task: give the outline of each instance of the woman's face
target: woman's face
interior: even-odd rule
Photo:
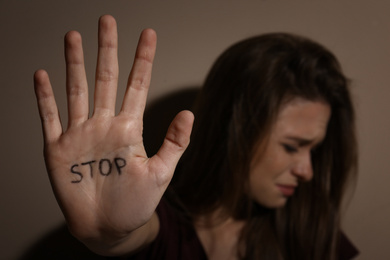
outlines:
[[[296,187],[302,182],[306,182],[312,180],[313,174],[311,159],[311,152],[325,138],[327,126],[331,112],[329,105],[324,102],[316,101],[317,102],[310,101],[300,98],[295,98],[282,106],[276,121],[271,129],[271,133],[268,140],[259,147],[253,158],[251,165],[249,178],[251,195],[256,202],[266,207],[272,208],[276,208],[284,206],[288,198],[293,196]]]

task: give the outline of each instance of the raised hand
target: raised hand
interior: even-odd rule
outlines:
[[[168,130],[163,144],[157,154],[148,159],[142,140],[143,115],[152,69],[156,46],[156,33],[150,29],[144,30],[140,37],[121,110],[115,115],[116,94],[118,77],[117,42],[116,22],[112,16],[104,16],[100,18],[98,43],[99,47],[96,74],[93,115],[89,118],[88,89],[84,67],[83,52],[80,33],[72,31],[65,36],[66,82],[68,109],[68,127],[63,131],[48,74],[42,70],[37,71],[34,76],[35,89],[44,135],[44,145],[46,166],[55,195],[72,233],[78,238],[96,251],[106,254],[126,252],[121,246],[140,230],[152,219],[153,213],[170,181],[177,163],[188,144],[194,115],[188,111],[183,111],[176,116]],[[151,238],[147,234],[137,237],[137,241],[146,241]]]

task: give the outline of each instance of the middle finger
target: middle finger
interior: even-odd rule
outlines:
[[[95,94],[94,98],[95,102],[94,111],[94,115],[102,116],[103,115],[114,116],[115,112],[115,107],[119,67],[118,69],[117,40],[117,28],[115,19],[110,16],[106,15],[100,18],[99,23],[98,50],[98,58],[96,72]]]

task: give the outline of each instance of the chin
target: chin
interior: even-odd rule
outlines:
[[[258,204],[266,208],[273,209],[277,209],[282,208],[286,205],[287,201],[287,198],[283,197],[284,198],[280,198],[272,200],[271,199],[262,201],[257,201]]]

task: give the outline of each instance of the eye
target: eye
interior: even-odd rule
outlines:
[[[287,153],[294,153],[298,152],[298,148],[295,147],[295,146],[287,144],[282,144],[284,148]]]

